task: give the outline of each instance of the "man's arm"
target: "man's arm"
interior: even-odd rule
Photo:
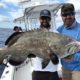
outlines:
[[[5,42],[6,43],[4,44],[9,46],[9,43],[14,40],[12,39],[15,38],[16,38],[15,41],[20,37],[18,35],[22,34],[22,32],[16,32],[12,34],[11,34]],[[15,36],[16,36],[17,37],[15,37]]]

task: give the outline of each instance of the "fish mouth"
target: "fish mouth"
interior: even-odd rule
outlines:
[[[13,59],[9,59],[9,61],[8,61],[11,65],[16,66],[18,66],[22,64],[24,62],[22,61],[17,61]]]

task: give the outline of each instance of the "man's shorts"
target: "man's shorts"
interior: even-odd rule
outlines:
[[[72,80],[72,71],[68,70],[67,70],[62,67],[62,80]]]

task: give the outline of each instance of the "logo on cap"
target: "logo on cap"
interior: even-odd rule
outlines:
[[[40,13],[40,17],[44,16],[49,17],[51,17],[51,15],[50,11],[45,9],[46,10],[42,10]]]

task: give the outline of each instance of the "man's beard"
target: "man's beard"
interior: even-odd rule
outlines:
[[[51,25],[49,24],[45,25],[41,24],[40,27],[41,28],[51,29],[50,28]]]

